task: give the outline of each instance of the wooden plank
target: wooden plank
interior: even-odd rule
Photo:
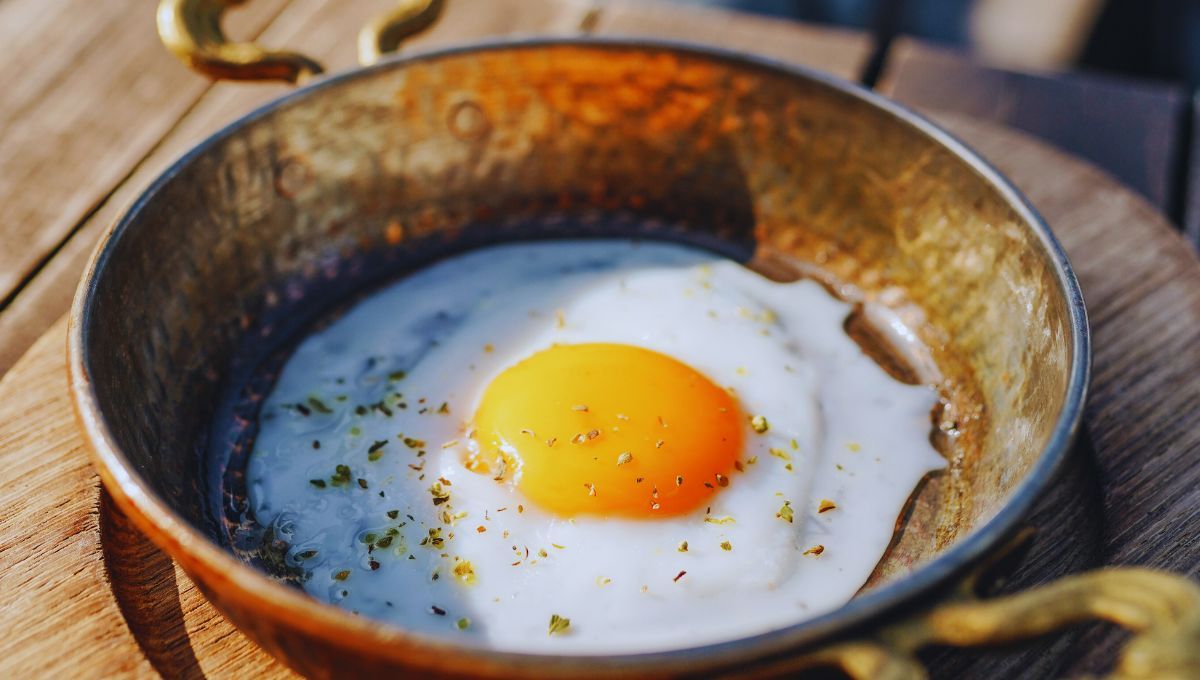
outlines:
[[[858,81],[873,50],[873,42],[868,33],[816,26],[719,9],[639,0],[611,0],[600,4],[592,23],[592,31],[597,34],[656,37],[714,44],[727,48],[763,55],[825,71],[845,79]]]
[[[1094,169],[1023,135],[950,115],[939,115],[937,120],[981,150],[1031,197],[1059,235],[1078,273],[1091,316],[1095,350],[1094,383],[1086,418],[1095,449],[1082,449],[1031,518],[1045,527],[1015,583],[1024,586],[1097,563],[1151,565],[1194,576],[1200,575],[1200,468],[1192,463],[1200,451],[1200,337],[1200,262],[1153,207]],[[125,526],[109,505],[97,502],[97,481],[87,466],[66,393],[63,326],[58,325],[0,383],[0,507],[7,509],[0,517],[0,678],[71,673],[141,677],[155,670],[167,676],[282,676],[284,672],[241,636],[198,595],[188,578]],[[934,654],[934,677],[1058,677],[1100,672],[1124,636],[1108,627],[1090,626],[1077,636],[1054,637],[1024,656],[976,650]]]
[[[68,308],[76,283],[92,248],[104,228],[114,221],[150,181],[187,149],[235,118],[292,89],[278,84],[219,83],[207,90],[199,101],[170,101],[170,108],[186,105],[188,112],[157,133],[164,136],[147,156],[140,157],[133,173],[113,195],[102,196],[98,187],[91,188],[95,209],[55,255],[0,314],[0,375]],[[409,48],[435,47],[494,36],[537,33],[568,34],[576,32],[592,4],[583,0],[461,0],[447,3],[446,13],[432,29],[411,41]],[[357,31],[370,17],[391,7],[391,0],[341,0],[335,4],[313,0],[296,0],[261,35],[263,44],[300,50],[323,62],[332,73],[355,66]],[[193,79],[155,42],[157,52],[144,58],[154,66],[187,79]],[[93,157],[69,159],[82,173],[101,163],[98,151]],[[51,210],[53,198],[41,193],[38,210]],[[153,14],[142,4],[134,14],[149,17]],[[11,247],[24,251],[30,244],[22,243]],[[234,24],[239,18],[235,13],[227,23]],[[5,256],[4,247],[0,245],[0,262]]]
[[[963,52],[937,47],[909,38],[899,38],[891,47],[879,91],[916,108],[954,112],[1023,130],[1098,165],[1147,198],[1161,211],[1172,210],[1177,199],[1175,177],[1180,158],[1184,122],[1189,104],[1186,90],[1181,86],[1128,80],[1092,74],[1020,73],[982,66]]]
[[[210,85],[168,56],[155,33],[153,7],[143,0],[5,0],[0,7],[0,125],[0,308],[108,192],[121,182]],[[242,34],[254,34],[287,0],[265,0],[238,14]]]
[[[0,493],[0,605],[0,643],[4,651],[0,677],[151,677],[156,674],[169,677],[292,677],[280,664],[243,638],[208,603],[188,578],[100,497],[99,480],[88,461],[66,403],[11,398],[0,403],[0,463],[5,467],[5,482]],[[62,342],[65,318],[34,348],[21,371],[0,382],[0,394],[30,390],[65,395],[67,388]]]

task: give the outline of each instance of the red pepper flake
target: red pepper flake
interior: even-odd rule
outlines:
[[[673,582],[678,582],[682,577],[686,575],[686,571],[681,570],[673,579]]]

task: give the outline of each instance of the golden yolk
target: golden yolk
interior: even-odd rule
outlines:
[[[513,365],[494,379],[485,390],[473,422],[480,452],[466,461],[469,469],[513,482],[532,503],[560,516],[587,514],[641,518],[687,513],[701,507],[720,487],[725,486],[742,450],[743,420],[734,398],[699,372],[664,354],[628,345],[596,343],[554,346]]]

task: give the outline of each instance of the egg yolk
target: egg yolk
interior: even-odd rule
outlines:
[[[486,387],[473,421],[479,450],[465,461],[468,468],[514,484],[529,501],[561,517],[582,514],[644,518],[687,513],[703,506],[728,480],[743,447],[743,419],[733,397],[696,370],[666,355],[637,347],[618,344],[593,343],[550,347],[506,369]]]

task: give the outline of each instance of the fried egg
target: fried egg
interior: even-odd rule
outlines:
[[[246,477],[252,516],[287,546],[285,561],[310,595],[368,617],[490,649],[548,653],[606,653],[659,651],[739,638],[796,623],[844,605],[863,585],[890,543],[898,514],[922,476],[946,464],[930,444],[930,412],[939,397],[931,387],[897,382],[865,353],[843,330],[850,307],[812,281],[775,283],[735,262],[682,245],[600,240],[527,243],[491,247],[443,260],[375,293],[299,344],[264,403]]]

